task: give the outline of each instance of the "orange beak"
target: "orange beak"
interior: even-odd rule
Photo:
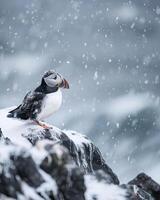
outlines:
[[[62,87],[66,89],[69,89],[69,84],[67,80],[63,78]]]

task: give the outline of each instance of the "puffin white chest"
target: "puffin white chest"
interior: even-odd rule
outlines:
[[[62,103],[62,94],[60,89],[58,89],[58,91],[53,93],[47,94],[44,99],[42,105],[41,111],[38,116],[38,120],[39,119],[41,120],[50,116],[59,109]]]

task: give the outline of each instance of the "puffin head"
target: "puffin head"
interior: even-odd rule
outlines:
[[[50,70],[46,72],[42,78],[42,81],[44,81],[46,85],[50,87],[51,88],[64,88],[69,89],[69,84],[65,78],[64,78],[58,73],[53,70]]]

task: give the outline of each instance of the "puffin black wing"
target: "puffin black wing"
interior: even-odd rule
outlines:
[[[30,92],[25,96],[23,101],[21,105],[20,105],[15,109],[9,112],[8,116],[6,117],[15,118],[19,118],[24,120],[31,119],[36,119],[38,113],[39,114],[41,112],[41,108],[42,102],[44,98],[45,94],[41,92],[39,92],[33,91],[35,92]]]

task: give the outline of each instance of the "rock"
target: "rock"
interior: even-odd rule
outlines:
[[[94,198],[100,200],[106,200],[104,199],[110,200],[114,199],[115,200],[123,199],[128,200],[154,200],[153,196],[141,188],[135,185],[124,184],[119,186],[110,183],[106,175],[103,171],[98,171],[93,175],[87,175],[85,176],[87,191],[86,189],[86,194],[87,200],[91,198],[94,200]]]
[[[50,144],[46,144],[45,149],[47,149],[47,154],[40,165],[40,168],[44,170],[46,173],[50,174],[55,181],[56,181],[58,188],[58,195],[62,198],[68,200],[76,199],[79,200],[85,200],[84,195],[86,188],[84,182],[84,173],[79,169],[81,168],[77,167],[71,158],[69,154],[67,149],[63,146],[59,144],[52,144],[48,143]]]
[[[141,174],[127,184],[119,185],[118,177],[106,163],[97,147],[85,136],[74,131],[61,130],[52,126],[51,129],[44,129],[37,126],[30,122],[25,122],[18,120],[11,121],[4,121],[5,125],[0,133],[0,199],[5,200],[9,199],[24,200],[96,200],[159,200],[160,186],[148,176],[144,174]],[[1,120],[3,120],[2,115],[1,116]]]
[[[7,144],[11,144],[11,140],[8,138],[3,136],[5,135],[2,134],[2,130],[0,128],[0,139],[1,143],[3,143],[7,145]]]
[[[43,180],[42,176],[38,170],[38,169],[30,154],[27,155],[27,154],[26,150],[21,150],[23,151],[18,154],[20,155],[15,155],[11,153],[10,158],[11,162],[12,161],[17,173],[21,179],[22,180],[26,182],[26,183],[32,187],[36,188],[40,186],[44,181],[44,178]]]
[[[126,200],[127,192],[127,190],[117,185],[111,183],[111,185],[109,182],[104,171],[96,171],[96,173],[94,174],[90,174],[85,176],[85,182],[86,188],[85,199],[88,200]]]
[[[62,144],[63,146],[67,148],[71,156],[79,167],[86,173],[92,172],[98,170],[102,170],[110,176],[110,181],[115,184],[119,184],[119,181],[117,177],[113,172],[110,167],[106,164],[98,148],[85,136],[79,134],[73,131],[62,131],[58,129],[53,129],[55,130],[49,129],[45,129],[42,131],[36,131],[36,135],[33,130],[33,133],[25,134],[24,137],[25,137],[34,145],[39,141],[46,139],[53,141],[56,143]],[[79,139],[79,143],[78,144],[73,141],[75,137],[75,141]]]
[[[126,199],[129,200],[154,200],[154,198],[148,193],[139,187],[135,185],[129,185],[128,184],[120,186],[124,189],[126,189],[126,194],[127,192]]]
[[[85,182],[86,174],[93,174],[95,173],[100,175],[99,168],[107,184],[117,184],[118,180],[116,176],[109,167],[105,164],[104,160],[101,156],[100,152],[93,144],[89,147],[87,143],[83,143],[80,149],[66,134],[62,133],[60,137],[54,137],[53,131],[49,133],[47,129],[43,132],[40,132],[33,136],[30,134],[24,136],[30,141],[32,141],[33,147],[29,149],[25,147],[21,147],[12,143],[13,142],[7,143],[8,139],[1,133],[0,140],[0,168],[2,169],[0,175],[0,194],[5,199],[4,195],[8,198],[20,199],[22,197],[26,199],[41,199],[74,200],[74,199],[81,200],[86,200],[85,195],[87,188]],[[48,185],[52,182],[53,188]],[[93,152],[89,151],[92,146]],[[86,156],[85,156],[81,153],[86,153]],[[33,193],[29,193],[30,189]]]
[[[19,180],[15,177],[17,176],[17,172],[16,168],[12,165],[9,166],[8,164],[4,162],[3,165],[1,162],[0,166],[1,170],[0,175],[0,193],[10,197],[12,197],[16,199],[18,197],[17,194],[18,193],[22,193],[21,184],[20,186]]]
[[[160,200],[160,185],[153,180],[153,179],[144,173],[140,173],[142,174],[137,175],[137,177],[130,181],[128,184],[133,185],[135,185],[139,187],[148,193],[152,195],[152,197],[153,197],[158,200],[159,198]]]

